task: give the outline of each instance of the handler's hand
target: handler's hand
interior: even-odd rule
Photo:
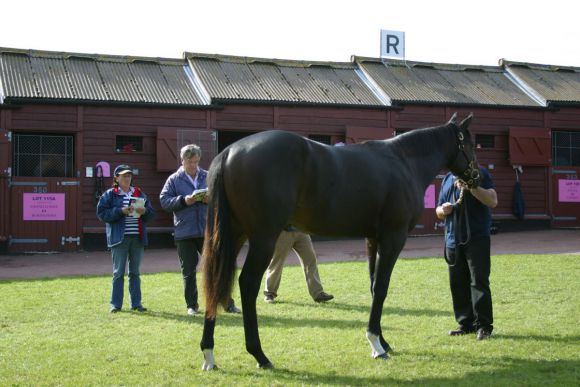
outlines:
[[[461,180],[457,179],[455,182],[456,187],[460,189],[469,189],[469,188],[466,183]]]
[[[452,213],[453,211],[453,204],[449,203],[451,202],[446,202],[441,205],[441,208],[444,215],[446,216]]]

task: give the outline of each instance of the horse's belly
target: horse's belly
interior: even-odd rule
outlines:
[[[363,237],[376,235],[376,222],[373,222],[373,216],[362,217],[355,215],[355,212],[345,211],[328,212],[314,211],[299,214],[293,219],[291,223],[301,230],[311,234],[323,236]]]

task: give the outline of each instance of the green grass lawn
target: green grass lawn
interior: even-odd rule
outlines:
[[[0,386],[15,385],[246,385],[250,386],[325,385],[580,385],[580,255],[510,255],[493,257],[491,283],[494,303],[495,329],[491,340],[477,343],[474,336],[448,338],[446,331],[454,327],[446,267],[443,259],[400,260],[396,265],[382,319],[383,333],[396,352],[387,361],[373,360],[365,337],[370,301],[366,263],[321,264],[319,268],[325,290],[335,295],[335,300],[325,304],[316,304],[309,298],[300,267],[286,267],[276,305],[265,304],[260,296],[258,306],[261,340],[265,352],[275,366],[274,370],[256,370],[255,359],[245,351],[242,316],[219,314],[217,323],[215,353],[219,371],[201,372],[202,356],[199,348],[204,318],[186,316],[180,275],[176,272],[142,276],[143,301],[150,311],[142,314],[126,311],[116,314],[108,313],[110,277],[88,277],[0,282]],[[154,259],[155,250],[149,250],[144,259]],[[235,299],[239,302],[239,292],[236,287]]]

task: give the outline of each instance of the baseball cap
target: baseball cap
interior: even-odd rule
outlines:
[[[123,164],[121,164],[116,167],[114,171],[114,175],[116,176],[128,173],[130,173],[132,174],[133,172],[130,166]]]

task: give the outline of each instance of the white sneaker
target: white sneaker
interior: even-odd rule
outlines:
[[[188,308],[187,310],[187,314],[191,316],[195,315],[199,313],[199,309],[192,308]]]

